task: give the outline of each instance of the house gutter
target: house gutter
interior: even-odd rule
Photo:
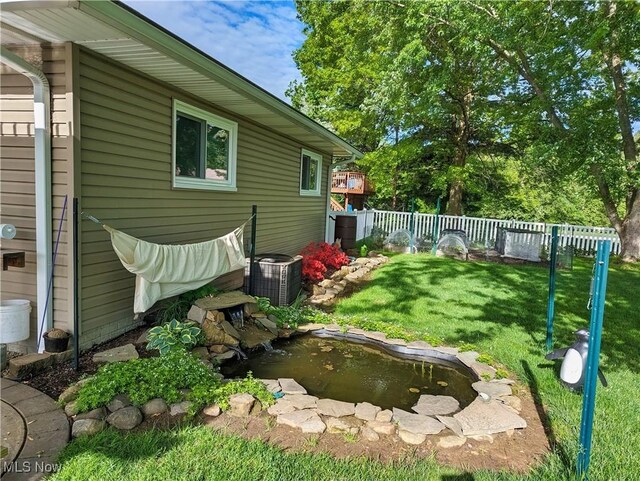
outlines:
[[[52,326],[52,302],[46,302],[52,270],[52,229],[51,206],[51,115],[50,111],[51,99],[49,82],[43,72],[3,46],[0,53],[0,61],[30,79],[33,85],[34,97],[35,161],[35,190],[36,224],[37,294],[37,339],[36,344],[40,350],[40,340],[45,331]]]

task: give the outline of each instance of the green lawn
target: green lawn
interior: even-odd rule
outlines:
[[[462,262],[440,258],[405,255],[394,257],[388,265],[375,272],[373,281],[362,290],[336,307],[337,315],[364,317],[402,327],[414,333],[440,337],[448,344],[471,343],[512,370],[546,408],[555,450],[529,477],[482,472],[466,473],[439,466],[431,460],[384,465],[364,460],[339,461],[325,456],[286,453],[262,443],[218,434],[205,427],[186,427],[174,431],[124,435],[110,430],[92,438],[75,441],[61,454],[62,470],[52,479],[141,480],[153,479],[216,480],[441,480],[445,481],[520,480],[569,480],[576,457],[581,405],[581,396],[569,392],[559,385],[553,364],[544,360],[547,271],[537,267]],[[610,271],[602,350],[603,368],[610,384],[608,389],[598,388],[590,480],[640,480],[640,403],[640,268],[613,267]],[[562,271],[558,277],[556,311],[556,347],[572,343],[574,329],[588,325],[586,306],[592,261],[577,260],[573,271]]]

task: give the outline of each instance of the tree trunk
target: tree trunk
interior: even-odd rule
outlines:
[[[623,262],[636,262],[640,261],[640,196],[636,196],[618,234],[621,242],[621,258]]]
[[[449,190],[449,197],[446,214],[448,215],[461,216],[463,212],[462,206],[464,189],[463,170],[465,166],[468,153],[468,144],[470,136],[470,127],[469,118],[471,103],[473,99],[473,93],[467,92],[462,99],[456,99],[459,105],[459,112],[456,116],[454,141],[456,146],[454,158],[452,163],[453,169],[453,178]]]

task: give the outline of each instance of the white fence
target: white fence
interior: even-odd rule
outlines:
[[[543,245],[546,249],[550,244],[552,226],[559,226],[559,246],[573,246],[577,253],[588,255],[596,254],[598,240],[610,239],[612,243],[611,252],[618,255],[620,251],[620,243],[618,235],[613,228],[605,227],[583,226],[564,224],[550,224],[539,222],[531,222],[512,220],[504,220],[459,216],[439,215],[438,220],[438,232],[447,229],[460,229],[465,231],[470,242],[493,247],[499,227],[505,227],[525,229],[544,232]],[[400,229],[410,229],[411,221],[411,213],[401,212],[370,210],[354,211],[352,215],[357,216],[357,228],[356,239],[359,240],[370,235],[374,227],[378,228],[388,234]],[[414,234],[416,239],[432,237],[436,216],[431,214],[414,213]]]

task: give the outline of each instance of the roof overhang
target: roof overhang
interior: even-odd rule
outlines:
[[[25,43],[33,43],[33,39],[54,43],[73,42],[191,94],[213,103],[227,111],[241,116],[317,150],[330,153],[335,157],[361,157],[362,153],[343,139],[273,95],[121,2],[109,1],[79,1],[59,0],[37,1],[2,1],[0,5],[2,12],[2,42],[15,42],[22,37]]]

